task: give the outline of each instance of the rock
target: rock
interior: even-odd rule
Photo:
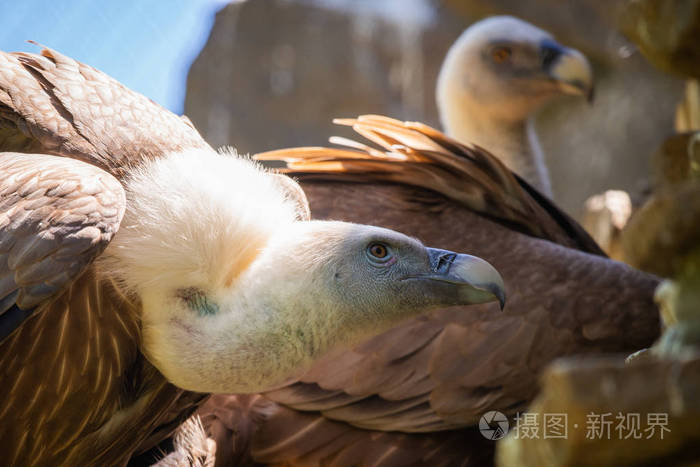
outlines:
[[[351,117],[363,113],[382,113],[405,119],[423,120],[432,125],[438,125],[433,89],[443,54],[455,36],[454,32],[425,36],[424,32],[431,18],[417,17],[402,24],[394,23],[369,7],[367,2],[358,2],[358,8],[347,1],[343,11],[317,5],[313,2],[272,0],[242,2],[229,5],[218,13],[207,44],[189,72],[185,112],[213,145],[233,144],[242,152],[257,152],[289,146],[328,144],[328,137],[340,131],[331,121],[334,117]],[[412,7],[426,2],[410,0]]]
[[[665,357],[682,357],[694,352],[696,348],[700,347],[700,245],[696,246],[676,260],[681,265],[677,269],[674,280],[667,280],[658,286],[655,295],[655,299],[660,306],[662,321],[666,328],[658,342],[650,350],[655,355]]]
[[[562,42],[581,49],[593,60],[597,80],[596,101],[591,107],[581,99],[562,99],[543,111],[536,124],[554,183],[555,199],[572,214],[579,215],[585,198],[611,188],[623,189],[633,196],[648,178],[649,147],[657,147],[672,129],[676,103],[682,94],[683,83],[654,70],[614,26],[615,7],[606,2],[541,0],[448,1],[436,0],[257,0],[232,3],[218,13],[208,41],[189,71],[185,111],[212,146],[233,145],[244,153],[301,145],[325,145],[330,134],[350,135],[330,123],[332,118],[375,112],[406,120],[417,120],[439,127],[434,95],[435,82],[445,52],[465,27],[487,14],[514,13],[553,32]]]
[[[700,82],[697,80],[687,80],[683,99],[679,104],[676,110],[675,127],[676,131],[681,133],[686,132],[696,131],[700,130]]]
[[[700,78],[700,13],[700,0],[627,0],[620,19],[620,26],[624,33],[636,43],[644,54],[654,65],[663,70],[688,77]]]
[[[626,365],[623,358],[611,357],[596,359],[570,359],[557,361],[542,376],[542,392],[529,408],[529,416],[520,415],[520,425],[498,444],[496,455],[497,465],[504,466],[644,465],[696,465],[700,460],[700,432],[697,427],[700,410],[700,353],[696,351],[693,356],[682,359],[640,359]],[[556,426],[551,423],[555,415],[567,414],[563,425]],[[533,434],[534,426],[539,427],[538,438],[525,438]],[[566,426],[566,437],[551,438],[559,433]],[[549,424],[544,423],[547,413]],[[550,436],[545,438],[545,428]]]
[[[662,188],[681,183],[693,178],[700,178],[700,132],[693,131],[676,134],[668,138],[654,154],[651,160],[653,184],[655,188]]]
[[[681,184],[658,190],[631,218],[622,236],[626,261],[635,267],[666,277],[675,277],[683,273],[683,271],[694,266],[687,261],[688,256],[700,246],[700,182],[691,180]]]

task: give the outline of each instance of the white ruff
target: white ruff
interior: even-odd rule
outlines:
[[[297,206],[278,182],[258,165],[233,153],[220,153],[204,150],[193,150],[156,160],[136,170],[126,182],[127,208],[119,231],[104,254],[103,267],[121,279],[129,290],[138,291],[144,288],[169,289],[181,287],[201,287],[209,289],[228,286],[236,276],[250,264],[272,235],[297,219]]]

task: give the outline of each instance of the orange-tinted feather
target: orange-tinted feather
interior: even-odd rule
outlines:
[[[467,146],[426,125],[415,122],[403,122],[386,117],[373,115],[364,115],[354,119],[335,119],[335,123],[352,127],[356,132],[378,145],[381,150],[343,138],[334,138],[333,141],[350,147],[346,149],[314,147],[283,149],[255,155],[258,160],[283,160],[288,166],[282,171],[301,180],[330,180],[352,182],[389,182],[429,189],[463,205],[479,214],[501,222],[521,232],[604,257],[602,250],[578,224],[484,149],[477,146]]]

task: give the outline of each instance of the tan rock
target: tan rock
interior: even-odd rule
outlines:
[[[659,149],[653,154],[651,162],[653,183],[656,188],[659,188],[681,183],[692,178],[696,178],[700,179],[700,131],[693,131],[676,134],[668,138]]]
[[[620,27],[640,48],[645,55],[655,66],[666,71],[689,77],[700,78],[700,22],[700,3],[696,0],[627,0],[620,19]]]
[[[540,433],[536,439],[524,439],[529,434],[521,425],[497,445],[497,465],[504,466],[641,465],[676,465],[700,461],[700,432],[697,428],[700,415],[700,400],[697,396],[700,386],[700,353],[681,360],[642,360],[626,365],[623,358],[612,357],[582,360],[572,359],[557,361],[542,376],[542,392],[529,408],[531,414],[537,414],[540,421]],[[545,414],[566,414],[566,437],[544,439]]]
[[[623,234],[623,246],[627,262],[636,267],[666,277],[676,277],[686,266],[686,256],[699,246],[700,238],[700,182],[691,180],[682,184],[659,190],[632,216]]]

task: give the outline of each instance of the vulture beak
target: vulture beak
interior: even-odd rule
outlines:
[[[589,103],[593,102],[594,90],[594,86],[592,70],[590,64],[583,54],[576,50],[562,46],[553,40],[548,39],[541,42],[540,47],[540,51],[542,58],[542,65],[545,72],[558,86],[563,93],[568,94],[585,96]]]
[[[465,254],[459,254],[449,251],[431,248],[427,248],[429,254],[431,273],[423,276],[422,279],[427,279],[456,287],[459,300],[463,303],[483,303],[498,300],[502,311],[505,305],[505,287],[502,278],[496,269],[486,261],[477,257]]]

